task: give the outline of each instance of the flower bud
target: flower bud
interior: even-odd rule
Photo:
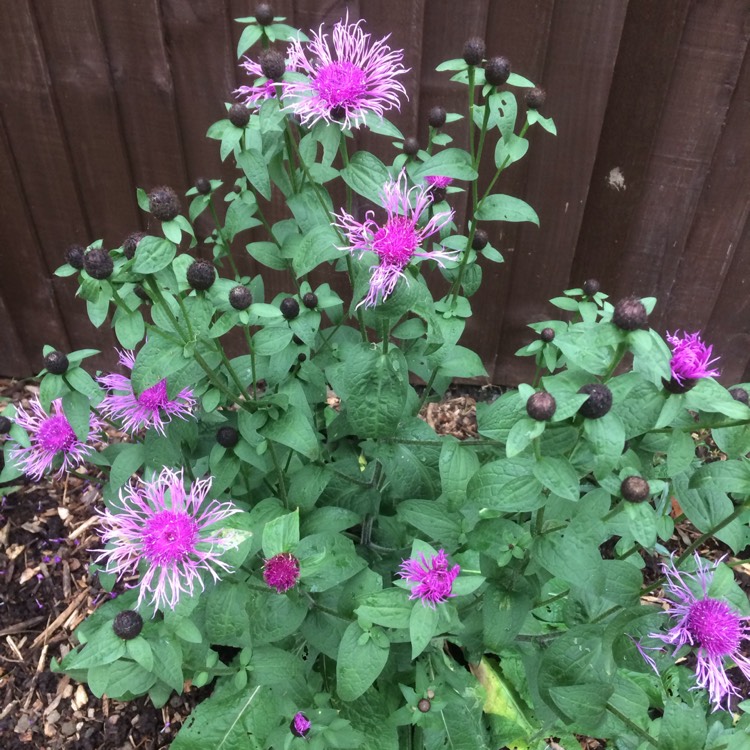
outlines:
[[[234,309],[242,311],[248,308],[252,303],[252,293],[245,286],[237,285],[230,290],[229,295],[229,300],[230,304]]]
[[[669,393],[676,394],[680,394],[685,393],[697,385],[698,379],[694,378],[686,378],[684,377],[679,381],[673,377],[668,380],[662,377],[662,383],[664,387]]]
[[[432,185],[429,192],[432,203],[438,203],[443,201],[446,199],[447,193],[446,188]]]
[[[141,284],[139,284],[134,287],[134,292],[138,298],[146,302],[150,302],[151,299],[148,293]]]
[[[125,256],[129,261],[133,258],[138,244],[146,235],[142,232],[133,232],[123,241],[122,248]]]
[[[736,400],[746,405],[750,405],[750,397],[747,391],[742,388],[738,387],[729,390],[730,395]]]
[[[540,336],[541,340],[545,343],[551,343],[555,337],[555,333],[554,329],[547,327],[540,332]]]
[[[178,195],[171,187],[166,186],[162,186],[153,189],[148,195],[150,212],[159,220],[164,222],[173,220],[179,213],[181,209],[181,205]]]
[[[409,156],[415,156],[418,152],[420,148],[418,140],[414,137],[410,137],[405,139],[403,145],[403,152]]]
[[[297,358],[298,360],[298,362],[302,363],[307,360],[307,355],[303,352],[299,354]]]
[[[592,278],[584,281],[582,288],[583,292],[586,296],[591,297],[598,293],[600,290],[600,284],[598,280]]]
[[[274,16],[270,4],[266,3],[261,3],[256,6],[255,14],[255,18],[258,24],[262,26],[267,26],[273,24]]]
[[[231,106],[228,112],[228,118],[232,124],[237,127],[244,128],[248,124],[250,117],[249,109],[243,104],[238,103]]]
[[[274,81],[279,81],[283,76],[286,68],[284,56],[278,51],[269,49],[260,53],[259,61],[263,75],[267,78]]]
[[[206,195],[210,194],[212,190],[210,180],[204,177],[199,177],[195,182],[195,187],[198,193],[202,195]]]
[[[304,738],[309,732],[311,727],[311,723],[303,713],[298,712],[293,718],[290,724],[290,732],[296,737]]]
[[[648,482],[644,479],[638,476],[629,476],[622,481],[621,486],[621,494],[626,501],[633,503],[639,503],[647,500],[650,494],[650,490]]]
[[[431,701],[425,698],[419,700],[417,707],[420,712],[425,713],[429,712],[431,708]]]
[[[550,419],[554,416],[556,409],[556,400],[549,392],[541,391],[531,395],[527,401],[526,406],[527,414],[533,419],[537,421],[546,421]]]
[[[57,351],[53,351],[46,355],[43,363],[45,368],[51,373],[57,375],[62,375],[67,371],[69,364],[67,356],[61,352]]]
[[[474,236],[472,240],[472,249],[479,251],[483,249],[489,242],[489,238],[488,233],[484,230],[479,228],[475,230]]]
[[[445,124],[447,115],[445,108],[441,106],[434,106],[430,111],[428,117],[428,122],[431,127],[436,128],[441,128]]]
[[[546,98],[546,93],[544,89],[538,88],[528,89],[525,95],[525,101],[528,108],[534,110],[538,109],[544,105]]]
[[[296,318],[300,311],[299,303],[293,297],[287,297],[281,301],[280,306],[281,313],[285,319],[290,320]]]
[[[486,48],[484,40],[479,37],[472,37],[465,42],[463,53],[463,58],[466,63],[473,66],[479,65],[484,58],[486,53]]]
[[[296,334],[294,334],[292,338],[293,343],[298,346],[302,346],[305,342]]]
[[[215,281],[216,273],[214,266],[208,260],[202,259],[196,259],[188,268],[186,274],[187,281],[192,288],[199,291],[204,291],[210,288]]]
[[[500,86],[506,83],[509,77],[511,70],[509,59],[501,56],[489,58],[485,65],[485,78],[487,83],[494,86]]]
[[[4,416],[0,416],[0,435],[4,434],[8,434],[11,428],[12,424],[11,420]]]
[[[102,248],[97,248],[88,251],[84,257],[84,268],[91,277],[98,280],[103,280],[109,278],[113,271],[114,267],[113,261],[108,252]]]
[[[302,301],[305,307],[309,309],[313,309],[317,307],[318,303],[318,296],[311,292],[308,292],[303,296]]]
[[[641,301],[635,297],[627,297],[617,302],[615,306],[612,321],[616,326],[623,330],[630,331],[646,328],[648,321],[648,315],[645,307]]]
[[[608,413],[612,406],[612,394],[609,388],[603,384],[596,383],[584,385],[580,388],[578,393],[588,394],[589,398],[579,407],[578,412],[583,416],[590,419],[597,419],[602,417]]]
[[[140,614],[133,610],[126,610],[118,613],[113,622],[113,630],[118,637],[125,640],[132,640],[140,634],[143,626],[143,620]]]
[[[239,441],[239,433],[234,427],[226,425],[218,428],[216,435],[216,440],[219,445],[226,448],[233,448]]]
[[[68,247],[65,253],[65,259],[68,264],[78,270],[83,269],[84,263],[85,247],[75,244]]]
[[[339,122],[344,121],[346,117],[346,109],[341,105],[335,105],[330,111],[330,116],[332,120]]]

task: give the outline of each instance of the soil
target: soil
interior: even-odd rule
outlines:
[[[99,546],[94,512],[100,499],[96,473],[88,480],[71,477],[0,489],[0,708],[0,747],[7,750],[150,750],[167,747],[194,706],[210,693],[210,686],[199,690],[187,688],[182,696],[174,696],[163,709],[155,709],[146,697],[127,703],[95,698],[86,686],[49,671],[51,658],[59,659],[73,647],[72,630],[110,596],[88,572],[90,550]],[[463,387],[438,404],[428,404],[421,415],[438,432],[462,438],[476,437],[475,400],[493,400],[501,389]],[[25,400],[38,391],[34,384],[0,380],[0,402]],[[675,549],[685,548],[699,533],[687,524],[680,523],[673,538]],[[586,750],[599,750],[607,746],[600,740],[582,737],[580,746]],[[750,591],[750,565],[737,569],[745,588]],[[700,552],[716,557],[727,551],[715,544]]]

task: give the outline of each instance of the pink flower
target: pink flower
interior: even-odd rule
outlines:
[[[381,197],[388,216],[382,226],[374,220],[372,211],[368,211],[364,221],[360,222],[343,210],[337,217],[336,225],[346,233],[350,251],[361,256],[365,252],[373,252],[379,257],[379,263],[371,268],[372,273],[369,292],[361,304],[374,307],[379,298],[384,299],[392,293],[406,266],[415,258],[425,258],[433,260],[442,266],[444,261],[453,260],[457,251],[427,250],[420,249],[427,238],[443,229],[453,218],[453,210],[438,212],[419,227],[419,221],[431,202],[429,189],[422,186],[408,187],[406,171],[402,171],[396,181],[391,180],[385,185]]]
[[[220,560],[222,552],[230,545],[209,529],[239,511],[232,502],[213,500],[203,507],[213,479],[197,480],[185,491],[182,469],[177,473],[165,467],[153,482],[141,482],[139,486],[128,485],[120,491],[120,504],[114,506],[116,512],[106,510],[99,513],[104,543],[113,545],[110,549],[98,550],[97,562],[104,562],[108,571],[120,576],[136,572],[141,564],[145,565],[137,606],[150,594],[152,604],[157,608],[174,608],[182,594],[192,596],[197,584],[202,591],[205,587],[201,573],[208,573],[215,581],[220,579],[215,568],[231,573],[231,567]]]
[[[132,433],[151,426],[161,434],[165,434],[165,425],[175,416],[185,418],[191,415],[196,404],[192,391],[188,388],[181,390],[173,400],[168,398],[166,379],[147,389],[138,396],[135,395],[130,377],[112,373],[98,379],[100,384],[110,392],[102,402],[99,408],[109,419],[121,421],[123,429]],[[135,363],[135,353],[131,351],[120,351],[119,362],[132,371]]]
[[[372,42],[369,34],[364,33],[360,26],[361,22],[349,24],[347,19],[334,24],[331,44],[321,27],[305,48],[299,40],[292,41],[289,50],[289,67],[306,74],[308,80],[284,81],[283,92],[289,108],[297,114],[305,125],[309,126],[320,120],[341,122],[346,129],[364,124],[368,111],[382,117],[386,109],[400,109],[399,95],[407,95],[403,86],[395,77],[407,72],[401,63],[403,56],[403,50],[392,50],[385,43],[388,37]]]
[[[707,346],[702,340],[699,332],[685,333],[681,338],[677,330],[674,335],[667,333],[667,340],[672,350],[673,355],[670,364],[673,378],[680,385],[685,385],[687,381],[695,380],[706,377],[717,376],[721,373],[716,369],[709,369],[710,365],[717,361],[719,357],[711,359],[712,346]]]
[[[294,716],[290,725],[290,732],[296,737],[300,737],[304,738],[309,732],[312,725],[308,718],[302,712],[298,712]]]
[[[455,596],[452,592],[452,586],[454,581],[460,573],[460,566],[456,565],[450,569],[446,553],[442,549],[428,561],[422,552],[418,558],[411,558],[403,561],[399,573],[403,579],[416,584],[412,589],[410,599],[420,598],[423,604],[434,609],[435,604],[445,602],[449,598]]]
[[[263,567],[263,576],[266,583],[270,587],[275,588],[278,593],[282,593],[295,586],[299,578],[300,568],[299,562],[290,552],[285,552],[273,556],[265,560]]]
[[[277,96],[277,83],[272,80],[265,77],[260,64],[246,57],[240,64],[248,74],[262,80],[256,80],[252,86],[244,85],[237,88],[233,93],[247,106],[257,106],[267,99]],[[289,71],[293,70],[288,59],[286,62],[286,70]]]
[[[453,178],[442,176],[427,176],[425,180],[431,188],[445,189],[447,187],[453,182]]]
[[[715,711],[725,706],[728,711],[730,696],[740,694],[739,690],[729,679],[725,662],[730,660],[750,680],[750,660],[742,654],[741,642],[750,636],[750,618],[740,615],[724,600],[708,597],[707,592],[711,584],[715,568],[705,565],[696,552],[695,558],[697,566],[695,574],[681,572],[675,568],[673,563],[661,565],[667,581],[664,589],[667,597],[661,601],[669,606],[668,614],[675,623],[666,634],[652,633],[648,636],[675,646],[675,651],[684,646],[692,646],[696,653],[696,681],[698,687],[707,689]],[[647,655],[639,643],[639,649],[646,660],[658,674],[655,661]],[[697,596],[690,587],[688,580],[698,584],[703,595]]]
[[[48,415],[43,408],[38,397],[29,401],[30,412],[18,406],[15,421],[29,433],[30,447],[19,446],[10,450],[10,456],[30,478],[39,481],[57,459],[61,458],[62,462],[54,477],[59,478],[66,472],[75,468],[85,461],[85,457],[96,450],[85,441],[79,440],[63,411],[62,398],[51,401],[52,415]],[[89,418],[89,435],[103,429],[103,422],[92,412]]]

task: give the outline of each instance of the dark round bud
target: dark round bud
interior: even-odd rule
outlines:
[[[271,7],[268,3],[261,3],[256,6],[255,17],[256,21],[262,26],[267,26],[273,23],[274,17]]]
[[[44,357],[44,367],[51,373],[57,375],[62,375],[67,371],[69,364],[67,356],[61,352],[57,351],[53,351]]]
[[[192,288],[199,291],[203,291],[209,289],[215,281],[216,273],[214,266],[208,260],[202,259],[196,259],[188,268],[186,274],[187,281]]]
[[[430,111],[428,117],[428,122],[431,127],[436,128],[441,128],[445,124],[447,115],[445,108],[441,106],[434,106]]]
[[[479,65],[484,58],[486,53],[485,41],[479,37],[472,37],[465,42],[463,53],[463,58],[466,63],[474,66]]]
[[[580,388],[578,393],[588,394],[589,398],[579,407],[578,412],[583,416],[590,419],[597,419],[602,417],[608,413],[612,406],[612,394],[610,390],[606,385],[596,383],[584,385]]]
[[[525,101],[528,108],[534,110],[538,109],[544,105],[546,98],[546,93],[544,89],[534,87],[528,90],[525,95]]]
[[[95,279],[102,280],[106,279],[112,274],[114,267],[113,261],[106,249],[98,248],[87,252],[84,257],[84,268],[89,275]]]
[[[141,616],[138,612],[131,610],[126,610],[118,613],[113,622],[113,629],[116,635],[122,639],[127,640],[133,639],[139,635],[143,626],[143,620]]]
[[[0,434],[8,434],[11,428],[12,424],[10,419],[4,416],[0,416]]]
[[[279,81],[283,77],[285,70],[285,58],[278,50],[268,50],[262,51],[259,57],[259,61],[261,68],[262,74],[267,78],[274,81]]]
[[[482,250],[489,242],[489,238],[488,234],[485,230],[481,229],[476,229],[474,236],[472,240],[472,248],[478,251]]]
[[[346,109],[341,105],[335,105],[330,111],[330,115],[332,119],[339,122],[345,120],[346,116]]]
[[[229,293],[229,301],[231,306],[235,309],[241,311],[247,309],[252,303],[253,297],[249,289],[241,285],[239,285],[232,288]]]
[[[537,421],[546,421],[550,419],[554,416],[556,409],[556,400],[552,395],[544,391],[540,391],[531,395],[527,401],[526,406],[527,414],[533,419]]]
[[[296,737],[304,738],[310,731],[311,723],[302,712],[296,714],[290,723],[290,732]]]
[[[612,321],[615,325],[623,330],[630,331],[646,328],[648,321],[648,315],[645,307],[641,301],[635,297],[630,297],[619,300],[615,306]]]
[[[420,146],[418,140],[414,137],[406,138],[403,144],[403,152],[409,156],[414,156],[419,152]]]
[[[314,309],[318,304],[318,296],[311,292],[308,292],[303,296],[302,301],[305,307],[309,309]]]
[[[292,338],[292,342],[296,345],[301,347],[304,343],[304,341],[296,334],[294,334]]]
[[[132,232],[123,242],[122,247],[125,257],[129,260],[133,258],[138,244],[146,235],[142,232]]]
[[[216,441],[222,446],[226,448],[233,448],[239,441],[239,432],[233,427],[224,425],[218,429],[216,435]]]
[[[424,698],[419,700],[417,707],[420,712],[425,713],[429,712],[431,708],[431,704],[430,700]]]
[[[730,395],[736,400],[746,405],[750,405],[750,397],[747,391],[742,388],[738,387],[729,390]]]
[[[540,332],[540,336],[541,340],[545,343],[551,343],[555,337],[555,333],[554,329],[547,327]]]
[[[506,83],[509,77],[511,70],[510,62],[506,57],[499,56],[490,58],[485,65],[485,76],[486,82],[494,86],[500,86]]]
[[[300,311],[299,303],[293,297],[287,297],[280,302],[280,309],[284,318],[289,320],[297,317]]]
[[[673,376],[668,380],[662,377],[662,384],[667,391],[673,394],[682,394],[692,389],[697,383],[699,379],[682,378],[682,382],[677,381]]]
[[[147,292],[142,285],[139,284],[134,287],[134,292],[138,298],[146,302],[152,301]]]
[[[84,266],[85,247],[75,244],[68,247],[65,253],[65,259],[67,263],[76,269],[81,270]]]
[[[303,352],[304,353],[300,353],[297,358],[300,363],[306,361],[307,357],[307,355]]]
[[[202,195],[208,195],[212,191],[210,180],[204,177],[199,177],[195,182],[195,187],[198,193]]]
[[[180,212],[181,206],[179,198],[177,194],[171,187],[166,186],[162,186],[153,189],[148,195],[149,201],[149,211],[158,219],[164,222],[173,220]]]
[[[231,106],[228,112],[228,118],[233,125],[242,128],[248,124],[250,117],[250,110],[243,104],[238,103]]]
[[[586,296],[591,297],[598,293],[600,290],[600,284],[598,280],[592,278],[584,281],[582,288],[583,292]]]
[[[446,198],[447,192],[445,187],[432,186],[430,189],[430,196],[433,203],[438,203],[444,201]]]
[[[648,482],[644,479],[638,476],[629,476],[622,481],[621,486],[621,494],[626,501],[633,503],[639,503],[645,501],[650,496],[650,490]]]

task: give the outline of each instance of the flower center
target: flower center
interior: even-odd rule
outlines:
[[[168,403],[167,386],[166,378],[144,391],[138,398],[138,403],[147,409],[155,411],[164,406]]]
[[[397,216],[389,219],[386,224],[378,229],[372,241],[372,246],[375,252],[380,256],[382,265],[392,265],[401,268],[407,265],[420,242],[412,222],[406,217]]]
[[[144,534],[144,552],[147,558],[154,564],[161,565],[184,560],[194,550],[198,537],[198,525],[195,519],[187,513],[170,510],[163,510],[156,513],[150,521],[147,529]]]
[[[727,603],[713,598],[707,598],[695,602],[690,608],[686,623],[687,630],[699,645],[704,648],[710,656],[722,656],[734,654],[739,648],[742,638],[741,618],[735,613]]]
[[[320,96],[329,108],[345,106],[357,106],[366,92],[366,76],[363,70],[349,61],[334,61],[320,68],[317,72],[313,85]]]
[[[423,578],[423,584],[429,591],[432,596],[446,598],[450,595],[452,587],[452,578],[450,574],[447,570],[437,569],[432,569],[425,574]]]
[[[62,415],[57,415],[45,419],[38,430],[38,442],[44,450],[51,452],[64,451],[68,451],[73,448],[77,440],[76,436],[66,417]]]

